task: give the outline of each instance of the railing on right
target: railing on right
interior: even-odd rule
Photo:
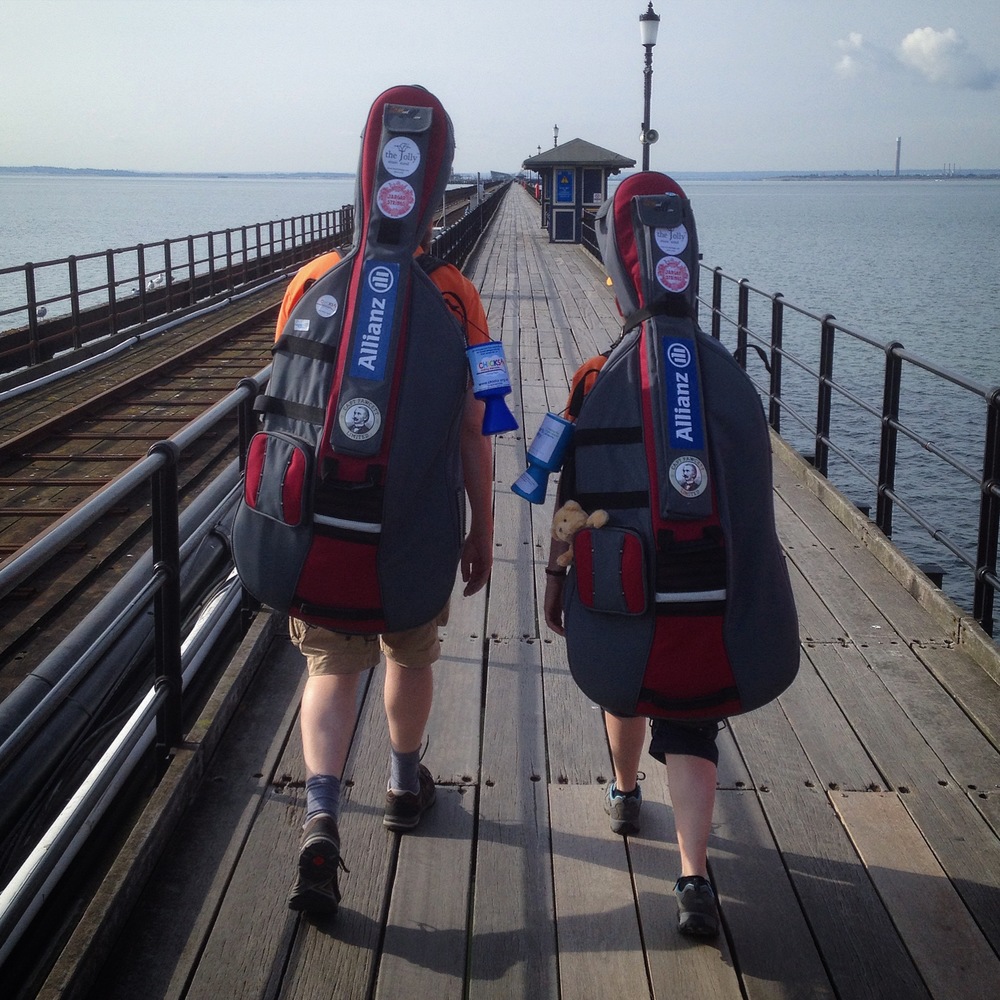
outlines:
[[[874,524],[912,557],[939,586],[945,569],[931,561],[940,560],[955,578],[944,585],[954,599],[969,610],[987,633],[994,636],[1000,503],[1000,386],[987,387],[907,350],[899,340],[885,343],[838,323],[832,314],[818,315],[721,271],[702,266],[712,291],[698,300],[710,318],[701,325],[717,339],[734,342],[732,351],[765,399],[770,425],[868,514],[874,505]],[[599,257],[592,224],[585,223],[583,243],[590,252]],[[897,507],[909,520],[893,524]]]

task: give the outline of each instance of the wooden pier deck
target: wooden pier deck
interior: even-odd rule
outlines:
[[[803,653],[800,677],[779,701],[733,722],[720,738],[722,753],[710,862],[725,928],[717,943],[695,943],[677,935],[671,883],[678,873],[670,798],[661,767],[647,757],[641,835],[625,840],[610,833],[601,798],[611,770],[599,711],[578,692],[567,671],[563,643],[544,626],[540,605],[551,503],[534,509],[508,490],[523,468],[525,442],[519,433],[496,441],[496,562],[488,593],[453,601],[425,758],[438,783],[438,801],[415,833],[399,837],[381,826],[387,744],[378,669],[359,708],[341,824],[345,863],[342,909],[333,923],[314,922],[285,908],[301,827],[304,772],[296,720],[302,667],[279,622],[261,615],[200,724],[182,748],[110,877],[38,996],[125,998],[531,998],[672,997],[944,1000],[996,997],[1000,988],[1000,706],[996,650],[854,511],[781,444],[775,443],[776,509],[799,607]],[[579,246],[548,244],[533,201],[516,186],[508,196],[472,272],[518,384],[512,402],[530,439],[544,411],[561,407],[572,370],[613,338],[618,317],[599,268]]]

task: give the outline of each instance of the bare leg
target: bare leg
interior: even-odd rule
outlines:
[[[398,753],[408,753],[419,749],[423,741],[426,724],[430,714],[433,696],[433,671],[432,667],[416,668],[405,668],[387,656],[384,690],[384,701],[391,744]]]
[[[715,764],[703,758],[689,755],[666,755],[666,761],[668,782],[674,811],[681,865],[681,875],[700,875],[707,878],[707,846],[711,829],[715,798],[717,769]]]
[[[307,679],[302,698],[300,722],[305,763],[308,774],[326,774],[342,777],[356,721],[358,684],[362,673],[345,675],[314,675]]]
[[[647,721],[644,717],[620,718],[605,712],[605,723],[615,771],[615,787],[622,792],[630,792],[635,788],[639,763],[646,737]]]

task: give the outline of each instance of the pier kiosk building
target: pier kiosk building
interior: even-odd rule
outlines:
[[[541,180],[541,226],[548,229],[550,242],[581,243],[581,220],[583,211],[595,211],[608,196],[608,178],[623,169],[635,166],[637,161],[579,138],[568,141],[523,161],[523,168],[538,172]]]

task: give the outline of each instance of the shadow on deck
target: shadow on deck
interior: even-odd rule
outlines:
[[[474,997],[963,998],[994,996],[1000,977],[1000,721],[995,648],[857,513],[779,442],[774,442],[777,515],[798,601],[803,658],[799,679],[779,701],[738,719],[724,732],[710,861],[725,927],[716,944],[691,943],[675,933],[673,817],[662,768],[648,760],[642,835],[625,840],[610,833],[601,798],[611,767],[599,711],[581,695],[569,676],[562,642],[546,629],[539,609],[551,506],[531,507],[508,491],[523,468],[524,436],[514,432],[496,441],[496,562],[488,593],[453,601],[425,758],[438,783],[438,801],[416,833],[400,837],[381,826],[388,746],[377,669],[359,706],[341,825],[346,873],[341,914],[328,926],[286,909],[302,818],[304,774],[296,711],[303,671],[281,623],[260,615],[202,723],[189,737],[111,877],[39,995],[111,998],[363,997]],[[514,186],[474,267],[494,337],[502,337],[516,386],[512,405],[530,437],[546,410],[562,408],[568,378],[582,360],[609,345],[619,321],[599,268],[579,246],[549,245],[528,195]],[[130,912],[113,902],[149,878]],[[148,846],[167,840],[158,862]]]

